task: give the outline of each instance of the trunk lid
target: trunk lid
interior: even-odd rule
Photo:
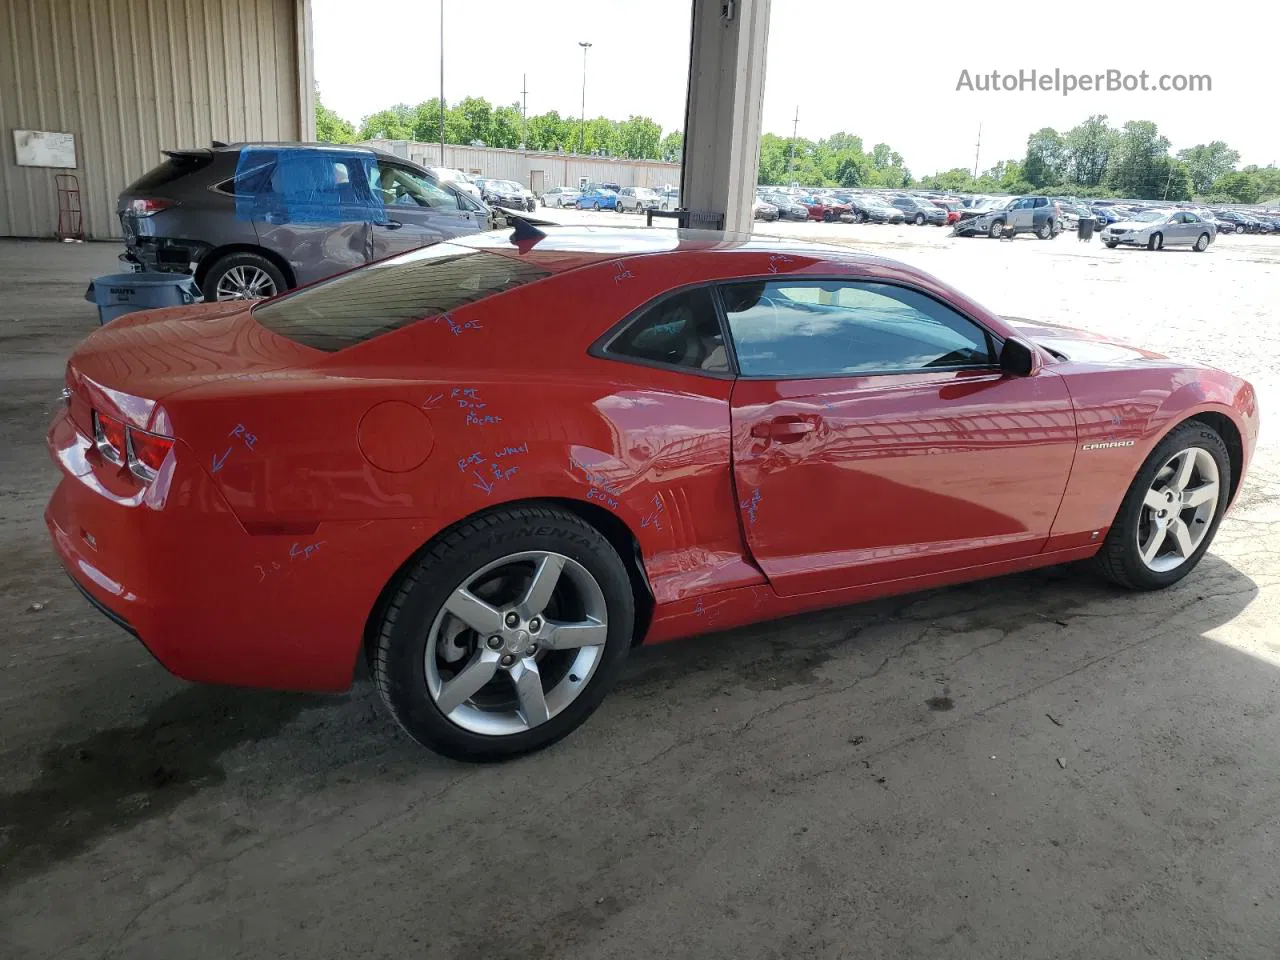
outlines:
[[[144,430],[150,427],[159,402],[183,390],[222,381],[311,363],[325,354],[266,330],[254,321],[247,304],[230,302],[151,310],[125,315],[90,335],[73,353],[67,364],[67,386],[71,393],[69,404],[74,423],[91,436],[91,408],[119,418]]]

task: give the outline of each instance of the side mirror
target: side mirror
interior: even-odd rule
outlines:
[[[1006,374],[1022,377],[1031,375],[1036,369],[1036,355],[1033,349],[1026,343],[1018,339],[1010,338],[1005,341],[999,357],[1000,369]]]

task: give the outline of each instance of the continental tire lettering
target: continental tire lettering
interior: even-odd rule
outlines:
[[[1135,446],[1136,441],[1130,440],[1125,441],[1114,441],[1089,443],[1082,446],[1082,451],[1089,451],[1102,449],[1125,448]]]

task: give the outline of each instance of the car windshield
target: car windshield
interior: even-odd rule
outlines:
[[[1168,213],[1163,211],[1143,211],[1133,216],[1132,219],[1138,222],[1155,222],[1163,220],[1168,216]]]
[[[498,186],[511,192],[521,192],[522,189],[520,185],[511,181],[499,181]]]
[[[548,276],[549,272],[517,259],[447,243],[438,243],[334,277],[252,308],[253,319],[268,330],[319,350],[334,352],[427,318],[447,324],[452,333],[459,324],[449,316],[449,311]]]

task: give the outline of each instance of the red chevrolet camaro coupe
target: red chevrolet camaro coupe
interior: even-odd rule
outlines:
[[[82,593],[179,676],[196,681],[305,690],[345,689],[362,653],[393,717],[417,740],[455,758],[496,759],[548,745],[584,722],[618,677],[630,647],[854,601],[1091,557],[1105,576],[1134,589],[1162,588],[1185,576],[1202,557],[1239,486],[1259,431],[1255,391],[1239,378],[1063,328],[1014,324],[917,269],[843,249],[716,234],[520,225],[388,259],[260,304],[221,303],[129,314],[91,335],[69,359],[65,399],[47,440],[62,477],[45,514],[57,553]]]

